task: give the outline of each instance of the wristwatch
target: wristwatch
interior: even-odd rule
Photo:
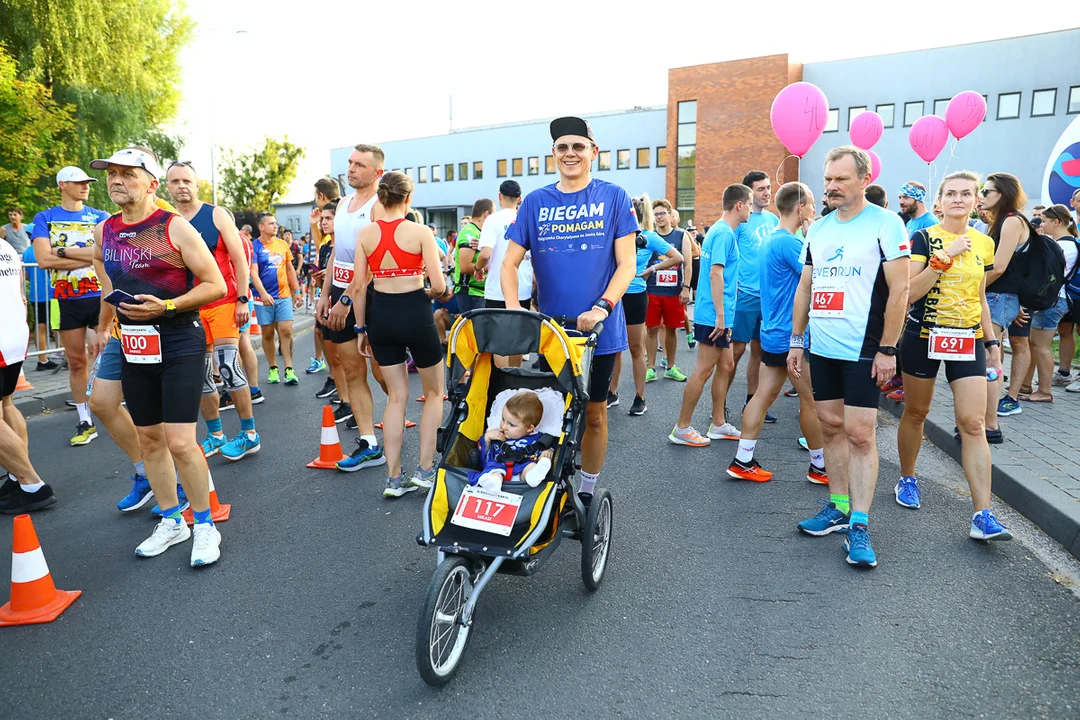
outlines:
[[[166,299],[165,302],[165,306],[164,317],[169,318],[174,317],[177,313],[177,309],[172,299]]]
[[[237,297],[237,303],[243,303],[245,304],[249,302],[249,297],[245,295],[241,295]]]
[[[66,258],[66,248],[64,247],[61,247],[57,248],[56,253],[60,258]]]
[[[879,353],[889,356],[897,356],[897,347],[895,346],[879,345],[878,350]]]
[[[1000,341],[995,339],[993,340],[989,340],[984,342],[984,347],[987,349],[994,346],[1000,346]]]
[[[340,303],[347,307],[351,307],[353,304],[353,300],[348,296],[343,294],[339,299]]]
[[[609,301],[602,297],[594,303],[594,307],[599,308],[605,311],[609,316],[613,311],[613,304]]]

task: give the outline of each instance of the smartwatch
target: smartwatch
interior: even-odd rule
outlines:
[[[609,301],[602,297],[594,303],[594,307],[599,308],[605,311],[609,316],[613,311],[613,304]]]
[[[172,299],[166,299],[165,302],[165,306],[164,317],[169,318],[175,317],[177,313],[177,309]]]
[[[890,345],[879,345],[878,350],[879,353],[889,356],[897,356],[897,347]]]
[[[56,253],[60,258],[66,258],[66,248],[64,247],[61,247],[57,248]]]
[[[237,303],[243,303],[245,304],[249,302],[249,297],[245,295],[241,295],[237,297]]]
[[[984,346],[987,350],[991,347],[996,346],[1000,347],[1000,341],[995,339],[984,342]]]
[[[340,303],[347,307],[351,307],[353,304],[353,300],[348,296],[343,294],[339,299]]]

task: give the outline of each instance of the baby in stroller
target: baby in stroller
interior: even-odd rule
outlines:
[[[540,442],[542,437],[537,428],[543,418],[544,406],[537,394],[529,390],[523,390],[510,397],[503,407],[499,425],[491,428],[480,438],[479,447],[481,470],[469,472],[469,482],[482,488],[496,491],[500,490],[508,475],[513,479],[523,480],[532,487],[539,485],[547,476],[551,468],[552,450],[543,448]]]

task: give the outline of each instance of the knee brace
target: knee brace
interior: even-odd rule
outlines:
[[[204,360],[204,379],[202,391],[202,395],[209,395],[216,392],[216,385],[214,379],[214,366],[212,352],[206,352]]]
[[[215,348],[219,372],[223,381],[227,388],[234,389],[245,387],[248,383],[239,354],[237,345],[220,345]]]

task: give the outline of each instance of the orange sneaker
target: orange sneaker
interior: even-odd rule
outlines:
[[[807,478],[811,483],[822,485],[829,485],[828,478],[825,468],[818,469],[813,463],[810,463]]]
[[[727,474],[734,479],[748,480],[754,482],[766,482],[772,479],[773,475],[771,472],[764,470],[756,460],[752,460],[748,463],[743,463],[737,460],[733,460],[727,470]]]

